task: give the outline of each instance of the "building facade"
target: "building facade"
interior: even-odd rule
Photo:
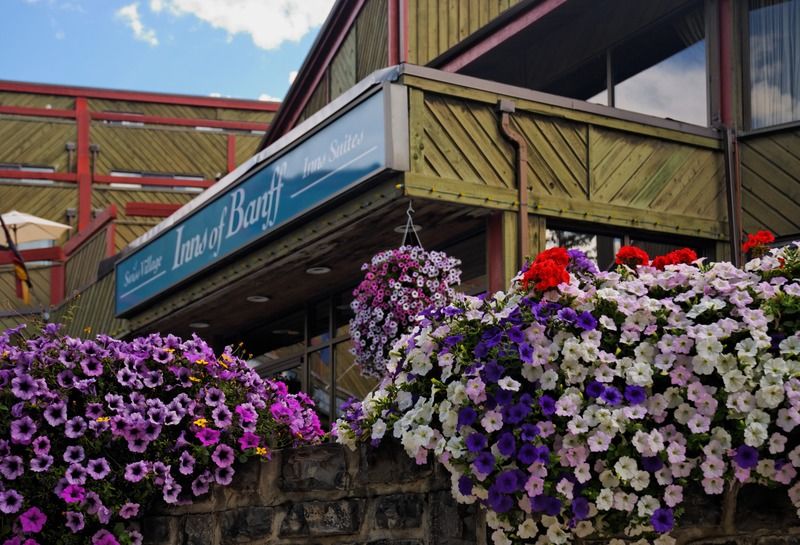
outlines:
[[[156,331],[187,335],[197,331],[217,345],[240,343],[263,375],[277,375],[314,396],[323,417],[333,418],[341,400],[366,393],[375,382],[361,376],[349,355],[349,295],[360,278],[360,265],[378,251],[399,245],[410,200],[425,248],[444,250],[463,261],[464,291],[502,290],[526,258],[553,244],[580,245],[606,267],[620,244],[636,243],[655,255],[687,245],[708,258],[738,260],[742,232],[768,228],[784,240],[798,236],[800,223],[800,0],[591,0],[344,0],[337,2],[253,157],[125,248],[115,257],[115,269],[100,275],[72,316],[72,323],[130,335]]]
[[[0,81],[0,191],[3,212],[14,209],[73,226],[64,240],[22,245],[33,284],[31,305],[25,306],[14,297],[14,276],[9,267],[10,257],[2,255],[0,281],[0,313],[8,324],[62,303],[95,281],[100,260],[115,254],[253,154],[279,104],[269,102],[186,96]]]

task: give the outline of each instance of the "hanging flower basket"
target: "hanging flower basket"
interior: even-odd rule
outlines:
[[[354,291],[351,306],[355,314],[350,323],[350,330],[353,342],[352,352],[363,374],[378,377],[384,373],[391,346],[413,323],[413,318],[428,307],[441,308],[456,296],[453,286],[460,284],[460,261],[441,252],[425,250],[417,246],[402,246],[375,255],[370,262],[361,266],[366,275]]]

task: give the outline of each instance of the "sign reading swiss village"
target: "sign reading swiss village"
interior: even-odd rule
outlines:
[[[216,197],[212,201],[121,260],[116,267],[116,315],[123,314],[241,249],[257,241],[285,223],[311,210],[389,166],[387,160],[386,102],[384,90],[371,96],[279,157],[268,160],[267,165]]]

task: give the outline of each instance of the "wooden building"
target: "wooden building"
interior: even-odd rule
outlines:
[[[364,394],[373,384],[359,375],[348,352],[349,294],[360,276],[360,265],[378,251],[399,245],[409,199],[413,204],[425,247],[446,250],[464,261],[465,291],[502,290],[526,257],[556,243],[580,244],[605,266],[620,244],[634,242],[655,255],[686,244],[709,258],[738,260],[742,232],[768,228],[784,239],[800,235],[800,0],[341,0],[336,3],[261,144],[257,154],[118,254],[115,268],[86,290],[71,323],[132,335],[156,330],[186,335],[196,330],[217,345],[241,342],[263,374],[279,375],[311,393],[324,415],[333,416],[340,401]]]
[[[0,81],[0,213],[14,209],[73,226],[67,238],[46,244],[23,245],[34,286],[31,305],[26,307],[14,295],[14,277],[8,265],[10,256],[0,255],[0,320],[8,325],[59,304],[96,281],[99,261],[113,255],[252,155],[256,150],[279,103],[99,89]]]

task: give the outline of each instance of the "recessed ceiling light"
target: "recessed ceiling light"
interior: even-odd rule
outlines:
[[[394,228],[394,232],[402,234],[405,233],[407,228],[406,225],[401,225]],[[424,228],[420,225],[415,224],[412,228],[408,228],[409,231],[418,232],[420,231]]]
[[[269,301],[271,299],[267,296],[261,295],[250,295],[252,296],[247,296],[246,299],[248,302],[257,303],[264,303]]]
[[[206,322],[193,322],[189,324],[189,328],[190,327],[194,329],[201,329],[210,327],[210,324]]]
[[[300,335],[300,332],[296,330],[286,329],[274,329],[276,330],[272,330],[272,333],[276,335],[283,335],[296,336]]]
[[[320,275],[327,274],[331,272],[331,268],[326,266],[314,266],[306,269],[306,274],[316,275]]]

